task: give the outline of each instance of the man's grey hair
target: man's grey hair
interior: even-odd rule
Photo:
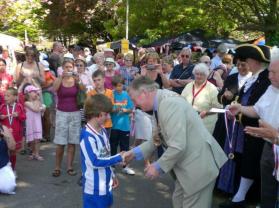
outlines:
[[[53,49],[55,49],[60,46],[64,46],[63,45],[61,42],[57,41],[53,43]]]
[[[193,74],[195,74],[197,72],[201,73],[206,75],[207,78],[209,74],[209,69],[208,65],[207,65],[204,63],[199,63],[197,64],[196,64],[193,70]]]
[[[278,61],[279,61],[279,48],[276,46],[275,46],[271,48],[271,61],[269,62]]]
[[[141,76],[133,80],[129,87],[129,90],[133,90],[139,92],[143,90],[150,92],[153,91],[157,90],[159,87],[159,85],[154,81],[153,80],[146,76]]]

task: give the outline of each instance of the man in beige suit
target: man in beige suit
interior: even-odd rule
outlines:
[[[164,173],[170,173],[175,180],[175,189],[173,195],[173,208],[210,208],[212,201],[212,194],[216,178],[222,165],[226,162],[227,158],[223,151],[204,126],[202,121],[197,113],[185,99],[177,94],[168,90],[159,90],[156,83],[147,77],[139,77],[133,81],[129,89],[129,93],[135,105],[139,107],[144,111],[154,111],[154,120],[157,125],[157,136],[153,134],[154,138],[133,149],[126,153],[125,157],[126,163],[134,158],[139,159],[149,158],[158,145],[162,144],[165,150],[163,154],[160,158],[145,169],[146,178],[154,179]]]

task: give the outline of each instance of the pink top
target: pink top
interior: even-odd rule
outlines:
[[[77,98],[78,88],[77,86],[69,87],[64,87],[62,83],[60,86],[60,87],[57,92],[58,100],[57,109],[64,112],[72,112],[79,111],[78,107],[77,106]]]
[[[109,76],[105,75],[105,81],[104,85],[106,89],[111,89],[112,90],[113,89],[112,80],[113,76]],[[114,72],[114,76],[117,75],[121,74],[120,73],[119,70],[115,70]]]

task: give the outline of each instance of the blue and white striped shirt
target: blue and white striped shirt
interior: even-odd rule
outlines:
[[[122,158],[120,154],[112,156],[110,154],[110,147],[109,140],[106,133],[106,129],[102,129],[100,134],[96,131],[88,124],[82,129],[80,143],[81,151],[81,155],[82,171],[84,179],[83,188],[84,193],[88,194],[93,195],[101,196],[106,195],[111,192],[112,188],[112,182],[113,172],[110,166],[122,162]]]

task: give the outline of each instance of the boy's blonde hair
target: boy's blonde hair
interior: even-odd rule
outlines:
[[[9,89],[8,87],[6,91],[10,92],[13,96],[18,96],[18,93],[17,89],[13,88],[14,87],[9,87]]]

